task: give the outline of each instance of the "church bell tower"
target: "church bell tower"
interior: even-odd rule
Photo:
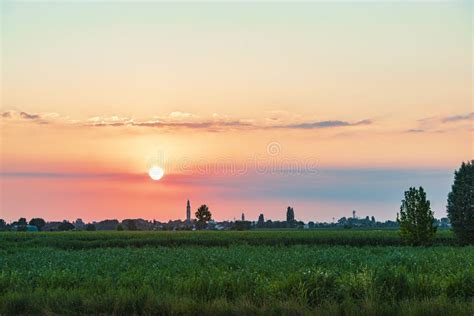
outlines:
[[[187,224],[190,224],[191,222],[191,211],[190,202],[188,198],[187,202],[186,213],[186,220]]]

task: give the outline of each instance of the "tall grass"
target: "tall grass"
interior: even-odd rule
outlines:
[[[334,315],[431,315],[436,314],[459,315],[472,315],[474,311],[474,247],[435,246],[431,247],[326,245],[307,242],[308,238],[323,238],[316,233],[296,232],[221,233],[166,233],[101,233],[17,234],[3,235],[0,251],[0,314],[223,314],[281,314],[298,315],[311,314]],[[322,236],[332,241],[339,233],[342,238],[376,238],[370,234],[341,231]],[[150,242],[154,239],[169,241],[166,247]],[[268,245],[271,235],[278,240],[293,240]],[[141,238],[148,240],[136,248],[135,241]],[[381,232],[381,238],[393,238]],[[121,238],[124,242],[119,246],[115,243]],[[223,247],[213,246],[218,241]],[[296,245],[294,240],[304,241]],[[193,235],[198,241],[192,243]]]
[[[118,232],[114,231],[102,232],[57,232],[35,233],[0,233],[0,248],[6,249],[19,246],[26,247],[48,246],[63,249],[88,249],[110,247],[180,246],[187,245],[208,247],[237,245],[235,244],[277,246],[286,245],[337,245],[360,246],[389,246],[404,245],[396,230],[324,230],[302,231],[290,231],[202,231],[152,232],[148,231],[138,232]],[[455,245],[456,241],[451,231],[447,230],[440,230],[433,241],[432,245]]]

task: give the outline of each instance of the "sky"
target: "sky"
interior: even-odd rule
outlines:
[[[358,217],[373,216],[380,220],[395,219],[404,191],[413,186],[424,186],[436,217],[443,217],[454,171],[464,161],[473,159],[473,59],[472,6],[471,1],[333,2],[270,3],[180,2],[2,1],[0,9],[1,28],[0,217],[10,221],[22,217],[42,217],[48,220],[87,220],[138,218],[162,220],[184,218],[187,198],[194,209],[206,203],[217,220],[239,218],[243,211],[249,220],[256,220],[260,213],[273,220],[284,220],[287,205],[294,207],[297,220],[330,221],[357,212]],[[165,170],[163,179],[154,182],[147,173],[155,165]]]

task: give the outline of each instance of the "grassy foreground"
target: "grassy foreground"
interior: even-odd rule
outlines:
[[[51,247],[70,250],[77,249],[87,249],[113,247],[132,247],[137,248],[150,246],[154,247],[161,246],[167,247],[186,246],[214,247],[212,246],[227,247],[235,245],[270,246],[311,245],[337,245],[360,246],[393,246],[404,245],[398,234],[398,230],[352,230],[321,229],[312,231],[284,230],[230,231],[183,231],[171,232],[167,231],[155,232],[148,231],[122,232],[111,231],[95,232],[78,232],[14,233],[0,233],[0,249],[7,249],[13,247]],[[452,232],[448,230],[439,230],[432,245],[455,245],[456,241]]]
[[[39,234],[17,233],[0,234],[0,314],[229,314],[257,314],[398,315],[474,315],[474,247],[450,246],[452,237],[449,232],[442,232],[436,246],[422,248],[402,247],[394,231],[286,231],[272,232],[167,232],[163,233],[143,232],[99,232],[43,233]]]

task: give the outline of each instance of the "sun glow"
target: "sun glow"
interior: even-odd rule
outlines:
[[[161,179],[164,175],[164,169],[158,166],[154,166],[149,169],[148,173],[151,179],[156,181]]]

